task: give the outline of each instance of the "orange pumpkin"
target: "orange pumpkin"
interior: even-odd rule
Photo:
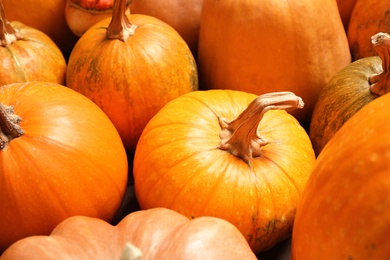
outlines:
[[[186,41],[194,56],[197,57],[198,42],[200,26],[200,21],[203,2],[205,0],[171,0],[167,1],[153,0],[143,1],[145,0],[132,0],[130,6],[132,14],[146,14],[157,18],[167,23],[175,29],[182,37]]]
[[[346,34],[337,7],[336,1],[322,0],[281,1],[269,0],[219,0],[205,0],[203,4],[199,39],[198,60],[200,83],[201,89],[233,89],[253,93],[258,95],[276,91],[291,91],[302,98],[305,103],[305,108],[291,112],[303,124],[309,121],[311,114],[320,91],[335,73],[350,63],[351,57]]]
[[[390,244],[387,238],[390,231],[390,132],[390,95],[384,95],[372,101],[363,107],[344,124],[324,148],[318,157],[312,173],[308,181],[297,210],[292,237],[292,259],[390,259]]]
[[[0,0],[0,26],[4,29],[0,31],[0,57],[1,61],[0,74],[0,85],[4,85],[12,83],[31,81],[47,81],[61,84],[65,84],[66,61],[61,51],[47,35],[40,31],[16,21],[10,23],[7,19],[3,6]]]
[[[375,56],[376,52],[373,47],[370,41],[371,36],[379,32],[383,32],[390,33],[390,4],[388,0],[357,0],[350,18],[350,21],[347,35],[353,61],[366,57]]]
[[[346,32],[348,29],[349,23],[352,12],[354,7],[357,0],[336,0],[338,8],[345,30]]]
[[[67,86],[83,94],[98,104],[109,117],[119,131],[126,149],[130,152],[134,152],[137,141],[145,125],[156,112],[169,101],[185,93],[198,89],[198,77],[196,63],[186,43],[172,27],[154,17],[143,15],[125,15],[126,5],[126,0],[114,1],[113,19],[106,19],[91,27],[78,41],[69,58],[66,81]]]
[[[135,194],[141,208],[165,207],[170,208],[190,218],[205,216],[213,216],[225,219],[233,224],[241,231],[255,253],[266,250],[285,238],[290,234],[297,204],[315,160],[314,153],[308,135],[295,118],[282,109],[289,110],[302,107],[301,99],[289,92],[266,94],[257,97],[250,93],[228,90],[210,90],[187,93],[175,99],[162,108],[147,124],[137,145],[133,165]]]
[[[78,38],[70,30],[66,22],[64,12],[67,0],[23,0],[1,0],[7,13],[8,21],[17,21],[41,31],[50,37],[62,51],[66,57],[70,52]]]
[[[202,217],[191,220],[176,212],[165,208],[156,208],[148,210],[137,211],[127,215],[117,226],[112,226],[100,219],[77,216],[69,218],[58,225],[49,236],[36,236],[20,240],[7,249],[2,256],[1,260],[28,259],[66,259],[142,259],[164,259],[242,259],[253,260],[257,259],[242,234],[230,223],[221,219],[210,217]],[[128,258],[131,253],[140,258]]]
[[[382,33],[377,33],[372,38],[373,45],[379,56],[365,57],[353,62],[334,76],[326,85],[321,92],[313,112],[309,131],[314,150],[318,155],[326,144],[346,121],[364,106],[379,96],[388,93],[390,89],[389,81],[390,45],[390,35]]]
[[[0,170],[0,253],[14,242],[27,236],[45,234],[49,234],[56,225],[66,218],[75,215],[83,215],[100,218],[107,221],[112,220],[120,206],[126,189],[128,173],[128,166],[126,154],[118,132],[103,111],[91,101],[77,92],[58,84],[41,82],[32,82],[11,84],[0,87]]]

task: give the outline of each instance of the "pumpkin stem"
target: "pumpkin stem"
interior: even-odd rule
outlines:
[[[0,1],[0,43],[2,47],[5,47],[10,45],[14,42],[18,40],[22,39],[21,35],[12,27],[10,23],[6,18],[6,17],[2,1]]]
[[[133,35],[137,26],[132,24],[129,20],[126,14],[127,5],[127,1],[125,0],[114,0],[113,5],[112,18],[110,23],[107,29],[107,38],[110,39],[118,39],[125,42],[127,40],[129,36]]]
[[[14,114],[13,107],[11,106],[6,106],[0,103],[0,150],[5,148],[10,141],[14,138],[21,136],[23,133],[23,131],[19,125],[22,119],[18,115]]]
[[[127,242],[120,258],[120,260],[140,260],[142,257],[142,253],[140,249],[129,242]]]
[[[370,90],[371,92],[378,95],[383,95],[389,92],[390,88],[390,83],[389,79],[390,73],[389,74],[390,58],[390,34],[380,32],[371,37],[371,41],[374,48],[377,52],[382,61],[382,72],[378,74],[370,75],[369,79],[370,85],[371,83]]]
[[[221,130],[219,135],[221,140],[217,148],[228,151],[232,154],[243,159],[249,165],[253,157],[257,157],[261,155],[261,147],[269,143],[266,139],[258,135],[258,126],[265,113],[270,110],[283,110],[290,111],[299,108],[303,108],[304,104],[301,98],[290,92],[287,91],[283,92],[276,92],[260,95],[253,101],[247,107],[235,120],[228,122],[223,118],[219,116],[219,123],[221,127]]]

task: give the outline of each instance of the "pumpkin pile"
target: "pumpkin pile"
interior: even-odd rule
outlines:
[[[390,173],[389,98],[390,31],[387,23],[390,5],[385,1],[359,0],[295,0],[284,2],[269,0],[150,0],[56,0],[50,1],[0,0],[0,182],[0,259],[318,259],[390,259],[390,246],[384,236],[390,231],[390,184],[386,175]]]

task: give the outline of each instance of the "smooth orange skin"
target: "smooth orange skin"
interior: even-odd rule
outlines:
[[[198,41],[199,36],[201,12],[204,0],[170,0],[166,1],[156,0],[132,0],[130,4],[131,13],[138,14],[146,14],[157,18],[171,25],[182,37],[186,41],[194,56],[197,57]]]
[[[296,260],[301,259],[390,259],[390,244],[387,238],[390,231],[390,181],[389,177],[390,169],[390,124],[389,120],[390,108],[390,95],[384,95],[372,101],[361,109],[345,123],[328,143],[318,157],[312,173],[308,181],[297,210],[292,237],[292,259]]]
[[[296,119],[285,111],[279,110],[268,111],[260,122],[259,131],[270,143],[262,148],[263,155],[253,159],[251,166],[239,158],[226,151],[218,149],[220,128],[218,120],[219,115],[229,121],[236,118],[256,96],[245,92],[226,90],[208,90],[188,93],[168,103],[150,120],[138,142],[134,160],[133,172],[136,197],[142,209],[157,207],[167,207],[179,212],[189,218],[203,216],[213,216],[225,219],[235,225],[244,235],[254,252],[258,253],[269,248],[290,234],[297,204],[315,160],[314,153],[308,136]]]
[[[67,25],[64,12],[67,0],[49,0],[51,1],[44,0],[40,1],[34,0],[2,0],[6,16],[9,21],[18,21],[32,27],[45,33],[52,39],[65,55],[69,53],[78,39],[78,37],[73,34]]]
[[[198,57],[199,76],[201,89],[230,89],[244,91],[258,95],[271,92],[282,91],[290,91],[301,97],[305,103],[305,108],[291,112],[302,124],[310,120],[310,116],[319,93],[322,88],[333,75],[351,61],[351,57],[347,39],[335,0],[321,0],[317,1],[309,0],[298,1],[250,0],[225,0],[221,1],[205,0],[203,6],[199,38]]]
[[[17,40],[8,46],[0,46],[0,58],[1,62],[0,77],[0,85],[3,85],[20,82],[35,81],[41,81],[52,82],[60,84],[65,84],[65,76],[67,64],[62,52],[52,40],[52,39],[42,32],[19,22],[11,22],[11,26],[22,36],[22,39]]]
[[[156,208],[148,210],[141,210],[128,214],[117,226],[112,226],[102,220],[80,216],[69,218],[57,226],[49,236],[39,236],[26,238],[15,243],[2,255],[2,260],[24,259],[28,260],[37,259],[58,259],[58,255],[63,259],[84,259],[120,259],[126,243],[130,242],[141,250],[143,259],[229,259],[233,260],[240,259],[253,260],[257,259],[242,235],[233,225],[221,219],[210,217],[204,217],[191,220],[176,212],[165,208]]]
[[[55,83],[31,82],[7,85],[0,88],[0,103],[14,107],[15,114],[22,117],[21,127],[24,131],[23,135],[10,141],[7,147],[0,151],[0,252],[19,239],[33,235],[48,235],[56,225],[66,218],[75,215],[85,215],[111,221],[119,208],[125,193],[128,174],[128,165],[126,153],[118,133],[106,115],[94,103],[78,93],[70,89]]]
[[[137,141],[143,129],[149,120],[169,101],[183,94],[198,89],[198,77],[196,64],[191,52],[185,42],[173,28],[154,17],[136,14],[128,16],[131,23],[137,26],[135,33],[124,42],[117,39],[108,39],[106,34],[111,18],[106,19],[91,27],[80,39],[74,48],[69,59],[67,71],[67,86],[88,97],[101,107],[109,117],[117,128],[128,151],[134,152]]]
[[[371,42],[371,37],[380,32],[390,32],[390,8],[389,1],[385,0],[357,0],[351,16],[347,35],[353,61],[358,59],[377,55],[372,43]]]

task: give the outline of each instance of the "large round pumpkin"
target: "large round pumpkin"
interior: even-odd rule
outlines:
[[[318,155],[326,144],[344,123],[359,110],[364,106],[379,96],[388,93],[390,89],[390,81],[388,80],[390,71],[390,35],[382,33],[377,33],[372,38],[372,42],[379,56],[366,57],[355,61],[339,72],[328,82],[321,92],[313,112],[309,130],[314,149],[317,155]]]
[[[39,30],[25,25],[17,21],[9,22],[6,16],[3,6],[0,0],[0,26],[4,29],[0,31],[0,57],[1,61],[0,72],[0,86],[12,83],[31,81],[43,81],[52,82],[60,84],[65,84],[66,61],[61,51],[53,41],[45,34]]]
[[[83,215],[100,218],[107,221],[111,221],[119,208],[126,190],[128,171],[128,165],[125,150],[117,131],[103,111],[91,101],[75,91],[55,83],[31,82],[6,85],[0,88],[0,237],[0,252],[19,239],[32,235],[49,234],[56,225],[66,218],[73,215]]]
[[[305,108],[291,112],[302,124],[308,122],[319,92],[335,73],[350,63],[351,57],[346,35],[335,0],[307,0],[293,1],[257,0],[205,0],[203,4],[199,39],[198,58],[200,85],[201,89],[233,89],[253,93],[257,95],[277,91],[291,91],[302,98],[305,103]]]
[[[137,141],[145,125],[156,112],[169,101],[185,93],[198,89],[198,77],[196,63],[186,43],[172,27],[154,17],[145,15],[135,15],[126,16],[126,0],[119,0],[114,2],[113,17],[104,20],[91,27],[79,40],[70,55],[66,77],[67,86],[83,94],[98,104],[109,117],[117,128],[128,151],[134,152]]]
[[[137,211],[128,215],[114,227],[99,219],[80,216],[70,217],[58,225],[49,236],[37,236],[24,239],[17,242],[7,249],[0,259],[5,260],[60,259],[100,259],[104,260],[111,259],[206,259],[228,259],[235,260],[239,259],[252,260],[257,259],[242,234],[230,223],[221,219],[210,217],[204,217],[191,220],[176,212],[165,208],[156,208],[148,210]],[[128,258],[132,254],[140,258]]]
[[[230,90],[193,91],[175,99],[162,108],[147,124],[138,143],[135,155],[133,172],[136,197],[141,208],[166,207],[177,211],[190,218],[205,216],[214,216],[228,220],[240,230],[256,253],[271,247],[290,234],[297,204],[315,160],[314,153],[308,135],[295,118],[282,109],[288,110],[302,107],[302,102],[298,97],[289,92],[265,94],[258,97],[249,93]]]
[[[318,157],[312,173],[308,181],[297,210],[292,237],[292,260],[307,259],[390,259],[390,243],[387,238],[390,231],[390,120],[390,95],[386,94],[370,102],[349,119],[339,130],[324,148]]]

